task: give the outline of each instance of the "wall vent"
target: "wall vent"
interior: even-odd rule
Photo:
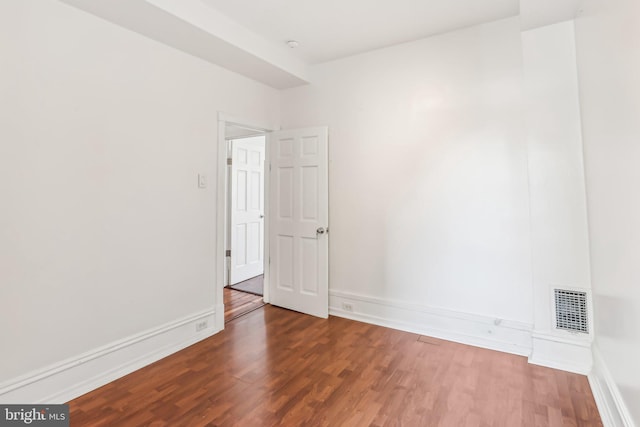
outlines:
[[[582,291],[569,290],[563,289],[555,289],[555,302],[556,328],[574,332],[589,333],[587,301],[587,293]]]

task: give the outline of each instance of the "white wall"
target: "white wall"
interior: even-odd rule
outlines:
[[[330,291],[398,302],[397,307],[406,303],[521,322],[532,323],[532,300],[527,162],[522,123],[522,58],[519,21],[516,17],[312,67],[312,85],[284,91],[282,102],[282,121],[284,128],[328,123],[330,131]]]
[[[279,93],[275,90],[182,53],[53,0],[0,1],[0,302],[0,341],[2,345],[0,383],[143,331],[215,306],[214,272],[217,111],[274,123],[279,120]],[[206,173],[210,179],[208,189],[197,189],[197,173]]]
[[[583,5],[583,13],[576,21],[576,32],[585,157],[585,165],[591,246],[592,276],[596,322],[596,346],[602,361],[601,370],[610,371],[603,378],[609,377],[614,396],[618,392],[636,425],[640,425],[640,287],[640,264],[637,257],[640,252],[640,200],[638,191],[640,180],[640,4],[635,0],[609,0],[605,2],[586,0]]]
[[[589,251],[581,128],[573,21],[560,23],[522,32],[524,75],[525,117],[529,171],[529,185],[531,213],[534,319],[533,362],[588,373],[592,365],[590,344],[591,336],[586,334],[573,334],[555,329],[552,290],[556,288],[590,290]]]

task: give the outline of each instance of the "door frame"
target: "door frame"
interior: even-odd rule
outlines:
[[[265,134],[265,165],[264,198],[265,219],[264,224],[264,272],[263,299],[265,303],[269,303],[269,188],[270,174],[266,167],[270,164],[270,147],[268,133],[279,129],[279,126],[221,112],[218,113],[217,161],[216,221],[215,280],[216,310],[216,322],[219,330],[224,329],[224,302],[223,289],[226,284],[226,251],[228,212],[228,192],[229,186],[227,168],[227,151],[226,128],[227,124],[232,124]]]

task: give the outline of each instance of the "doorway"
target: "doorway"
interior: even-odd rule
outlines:
[[[234,125],[227,127],[228,171],[228,190],[227,250],[226,254],[228,283],[224,291],[225,323],[251,312],[263,306],[264,274],[264,224],[265,220],[264,201],[265,151],[266,138],[264,134],[255,136],[239,136],[230,138],[229,134],[244,133]]]
[[[230,283],[231,273],[226,253],[232,240],[229,225],[231,200],[228,185],[231,179],[227,159],[232,147],[226,141],[267,135],[265,147],[265,158],[268,166],[264,167],[263,268],[263,302],[324,318],[328,316],[328,129],[324,126],[276,131],[276,126],[260,125],[219,112],[217,154],[217,174],[216,293],[216,323],[219,330],[224,328],[224,293]]]
[[[226,151],[226,181],[225,260],[224,317],[227,322],[264,306],[265,238],[266,213],[265,209],[266,141],[266,131],[252,126],[227,122],[224,126]]]

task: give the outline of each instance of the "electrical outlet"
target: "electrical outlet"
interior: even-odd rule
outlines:
[[[207,320],[205,320],[195,324],[196,332],[202,331],[208,327],[208,323]]]
[[[353,312],[353,305],[349,303],[344,303],[343,301],[342,306],[342,307],[344,311]]]

